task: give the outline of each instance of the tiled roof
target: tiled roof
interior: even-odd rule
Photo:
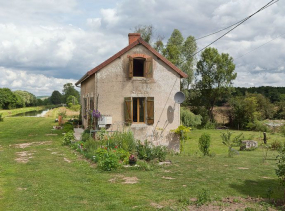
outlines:
[[[105,67],[112,62],[127,52],[134,47],[140,44],[147,48],[147,49],[155,55],[162,61],[179,74],[181,77],[186,78],[187,76],[187,74],[182,71],[173,64],[163,56],[159,53],[146,42],[141,38],[139,38],[139,39],[135,41],[105,61],[96,67],[87,72],[82,78],[75,83],[76,86],[98,71]]]

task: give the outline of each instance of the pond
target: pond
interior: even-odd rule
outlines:
[[[49,110],[50,109],[45,109],[47,110],[30,111],[22,113],[16,114],[9,117],[22,117],[20,116],[25,117],[44,117],[45,115]]]

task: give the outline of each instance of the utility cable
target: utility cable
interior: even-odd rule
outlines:
[[[200,37],[194,40],[196,41],[207,37],[218,33],[234,26],[240,23],[248,18],[249,16],[248,17],[241,20],[231,25],[217,31],[204,36]],[[270,6],[280,0],[277,0],[277,1],[270,4],[266,6],[261,10],[263,10]]]
[[[273,0],[271,1],[261,8],[254,13],[249,16],[242,21],[234,27],[228,31],[212,42],[200,50],[194,53],[192,56],[193,57],[197,54],[205,49],[211,45],[216,42],[229,33],[242,24],[256,14],[268,7],[274,4],[280,0]]]
[[[240,56],[236,58],[233,59],[236,60],[237,60],[250,53],[258,49],[263,46],[276,39],[285,35],[285,34],[283,34],[276,37],[277,38],[271,39],[271,40],[266,42],[259,46],[251,50]]]

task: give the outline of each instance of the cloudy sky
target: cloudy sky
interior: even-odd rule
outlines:
[[[241,20],[255,12],[271,0],[264,0],[253,1],[245,0],[148,0],[29,0],[0,0],[0,87],[7,87],[13,90],[25,90],[37,95],[50,95],[55,90],[62,91],[63,84],[70,82],[74,83],[88,71],[98,65],[123,48],[128,45],[128,33],[133,31],[134,27],[138,25],[148,25],[152,24],[155,30],[155,36],[160,35],[165,37],[164,43],[166,43],[174,28],[180,29],[184,37],[192,35],[197,38],[226,27]],[[229,53],[234,59],[238,76],[234,84],[241,87],[260,86],[284,86],[285,72],[285,3],[281,0],[256,15],[211,46],[218,48],[219,52]],[[223,34],[221,33],[197,41],[199,50]]]

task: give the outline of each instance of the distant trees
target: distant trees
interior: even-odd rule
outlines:
[[[8,109],[19,108],[29,106],[33,106],[37,105],[37,101],[35,96],[32,94],[26,91],[17,91],[13,92],[8,88],[0,88],[0,108],[3,109]]]

